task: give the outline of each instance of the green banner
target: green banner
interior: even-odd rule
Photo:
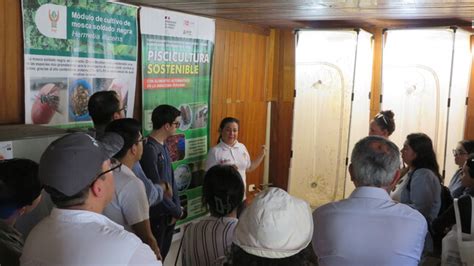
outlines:
[[[211,80],[211,65],[214,46],[214,20],[168,11],[146,8],[142,8],[140,12],[142,38],[143,120],[145,135],[149,134],[152,129],[151,120],[151,114],[154,108],[161,104],[168,104],[174,106],[181,111],[181,124],[176,134],[167,139],[167,144],[170,151],[176,181],[182,205],[187,210],[188,216],[177,223],[182,224],[206,214],[206,210],[202,206],[202,184],[204,176],[204,166],[209,144],[208,134],[209,130],[209,104]]]
[[[137,61],[137,8],[108,2],[104,0],[97,1],[87,0],[22,0],[24,38],[25,78],[25,123],[53,125],[66,128],[73,127],[88,127],[92,125],[87,109],[87,103],[90,96],[94,93],[101,90],[115,90],[120,97],[123,106],[127,106],[127,116],[132,118],[135,93]]]

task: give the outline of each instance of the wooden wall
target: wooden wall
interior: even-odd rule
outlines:
[[[268,29],[245,24],[217,19],[216,24],[216,32],[215,49],[213,62],[211,100],[210,112],[211,132],[210,138],[211,146],[215,145],[219,136],[218,129],[221,119],[230,116],[238,118],[240,122],[239,141],[246,145],[252,159],[259,154],[261,147],[265,142],[267,111],[267,95],[269,91],[267,84],[267,62],[269,57],[268,40],[270,32]],[[263,176],[263,163],[258,169],[247,175],[247,185],[253,184],[258,185],[262,184]],[[249,198],[253,196],[248,193]]]
[[[287,189],[291,156],[292,135],[293,123],[293,114],[295,83],[295,36],[293,32],[289,30],[272,30],[270,42],[273,43],[272,58],[273,56],[273,66],[270,78],[272,81],[273,92],[270,96],[272,106],[271,111],[270,157],[269,178],[270,183],[280,188]]]
[[[470,86],[468,95],[468,99],[467,114],[465,128],[465,139],[469,139],[474,140],[474,36],[471,36],[471,50],[472,58],[471,73]]]
[[[19,124],[24,123],[24,92],[23,87],[24,82],[23,75],[23,43],[20,1],[16,0],[2,0],[0,3],[0,124]]]

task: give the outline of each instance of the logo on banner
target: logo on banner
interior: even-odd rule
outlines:
[[[67,39],[67,8],[66,6],[51,4],[44,4],[38,8],[35,17],[35,22],[38,29],[40,33],[47,37],[62,39]]]
[[[184,18],[183,25],[183,35],[190,36],[194,35],[193,34],[193,30],[195,23],[192,21],[185,19]]]
[[[50,9],[48,13],[49,16],[48,16],[51,23],[51,31],[53,32],[57,32],[57,24],[59,20],[60,16],[59,11],[57,10],[52,10]]]
[[[176,21],[172,20],[170,16],[165,16],[165,29],[168,30],[168,29],[170,30],[174,30],[176,27]]]

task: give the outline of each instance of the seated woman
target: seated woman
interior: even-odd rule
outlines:
[[[408,135],[401,151],[403,161],[408,167],[408,173],[403,176],[396,189],[391,195],[392,199],[408,205],[417,210],[426,218],[429,223],[438,216],[441,205],[441,178],[439,172],[439,167],[433,147],[431,139],[424,133],[414,133]],[[433,251],[433,246],[431,237],[428,233],[425,245],[425,251]]]
[[[234,236],[232,248],[231,261],[233,266],[281,266],[285,265],[296,266],[304,266],[317,265],[317,259],[310,245],[313,233],[313,225],[311,209],[308,203],[302,200],[291,196],[283,190],[278,188],[270,188],[259,193],[252,202],[242,214],[239,220]]]
[[[459,198],[458,203],[460,214],[462,232],[467,234],[471,234],[471,201],[470,197],[474,197],[474,154],[471,153],[468,157],[462,169],[462,177],[461,181],[463,186],[469,188],[467,194],[463,195]],[[454,206],[450,206],[448,209],[432,222],[432,229],[434,233],[441,234],[447,230],[456,223],[455,218]]]
[[[184,266],[189,265],[196,266],[221,265],[229,251],[232,241],[235,228],[237,224],[237,209],[243,201],[244,187],[241,176],[234,166],[226,165],[217,165],[210,168],[205,174],[203,186],[203,205],[207,206],[211,215],[200,220],[199,222],[191,224],[185,229],[183,240],[182,262]]]
[[[373,135],[380,136],[387,138],[394,132],[395,128],[394,114],[391,110],[387,110],[385,111],[381,111],[376,115],[374,117],[370,123],[369,130],[369,135]]]
[[[466,187],[462,185],[462,168],[465,163],[467,159],[469,154],[474,152],[474,141],[470,140],[464,140],[459,142],[458,143],[456,149],[453,150],[454,160],[455,158],[455,164],[459,166],[459,168],[454,174],[450,182],[448,187],[450,191],[453,198],[459,198],[466,191]]]

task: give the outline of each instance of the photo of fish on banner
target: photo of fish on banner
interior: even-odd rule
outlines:
[[[30,102],[28,103],[31,107],[30,111],[30,115],[26,117],[26,123],[39,124],[59,124],[67,122],[67,113],[65,109],[67,105],[67,79],[63,78],[39,78],[30,80]]]

